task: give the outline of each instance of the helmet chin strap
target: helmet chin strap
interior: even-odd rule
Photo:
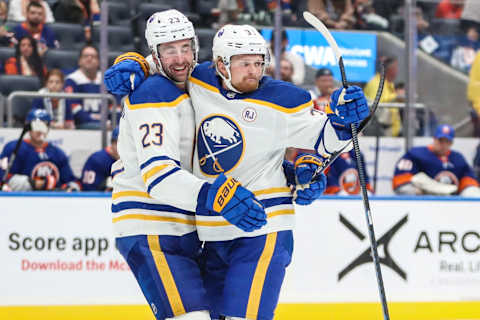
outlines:
[[[240,94],[244,93],[235,88],[234,87],[231,82],[231,74],[230,70],[229,63],[227,63],[223,62],[223,58],[222,61],[224,64],[226,68],[228,76],[228,78],[224,76],[222,72],[218,69],[217,63],[215,63],[215,67],[218,74],[222,79],[224,84],[229,90]]]

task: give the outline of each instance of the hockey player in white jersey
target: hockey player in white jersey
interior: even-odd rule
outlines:
[[[197,44],[193,26],[184,15],[174,9],[155,14],[147,21],[146,38],[151,50],[157,74],[151,76],[126,98],[123,112],[119,126],[118,151],[121,159],[112,165],[113,179],[112,210],[116,245],[133,272],[151,308],[157,319],[210,320],[209,312],[210,306],[199,268],[198,261],[201,243],[196,232],[195,212],[207,217],[219,216],[226,223],[248,233],[266,224],[264,209],[254,195],[234,179],[222,175],[207,182],[190,174],[194,135],[194,120],[189,97],[184,91],[185,81],[196,62]],[[147,67],[137,55],[129,54],[118,58],[134,64],[137,74],[147,73]],[[206,221],[205,226],[217,223]]]
[[[348,128],[351,123],[358,123],[369,114],[367,102],[360,88],[351,87],[334,92],[327,115],[312,111],[312,102],[307,92],[288,83],[273,80],[262,76],[268,59],[265,42],[255,29],[249,26],[225,26],[215,35],[213,52],[216,62],[201,64],[195,68],[189,82],[189,90],[195,111],[197,138],[194,166],[195,175],[213,180],[220,174],[227,173],[235,177],[255,193],[267,212],[268,222],[264,227],[251,233],[238,230],[220,218],[197,215],[196,222],[200,238],[207,241],[205,253],[206,287],[213,302],[212,310],[215,315],[253,319],[272,319],[277,302],[286,267],[290,261],[293,246],[292,233],[294,211],[291,196],[281,169],[285,148],[290,146],[307,149],[314,149],[325,158],[346,144],[351,137]]]

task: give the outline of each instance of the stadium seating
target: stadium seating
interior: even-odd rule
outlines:
[[[78,56],[79,54],[78,50],[67,50],[53,49],[47,51],[45,57],[44,55],[44,60],[46,64],[48,70],[55,68],[61,69],[65,74],[67,74],[75,70],[77,67]]]
[[[212,29],[196,29],[196,33],[198,38],[200,50],[199,53],[199,61],[204,62],[202,61],[211,60],[212,56],[212,53],[213,39],[215,35],[216,31]]]
[[[109,18],[108,20],[110,25],[121,25],[126,26],[130,24],[130,11],[128,7],[125,3],[108,1],[108,14]]]
[[[132,31],[130,26],[108,26],[108,42],[109,50],[114,51],[132,51],[134,48]],[[100,31],[99,27],[94,27],[92,36],[93,42],[98,47],[100,40]]]
[[[190,5],[190,1],[188,0],[151,0],[152,4],[160,4],[168,6],[169,8],[173,8],[178,10],[184,13],[188,12],[192,12],[192,9]]]
[[[19,75],[0,75],[0,90],[3,95],[7,97],[11,92],[20,90],[29,91],[35,91],[39,90],[41,85],[38,77],[25,76]],[[26,115],[30,109],[32,104],[33,99],[29,98],[24,98],[20,97],[13,100],[13,117],[16,125],[21,125],[24,121]]]
[[[49,27],[56,33],[56,37],[60,44],[60,48],[63,49],[70,50],[79,49],[84,46],[85,42],[84,30],[82,25],[76,24],[64,23],[60,23],[56,22],[58,23],[49,24]]]
[[[0,59],[2,74],[4,71],[4,64],[7,59],[14,56],[15,54],[15,50],[14,48],[4,47],[0,47]]]

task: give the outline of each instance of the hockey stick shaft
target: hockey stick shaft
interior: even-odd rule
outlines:
[[[26,124],[23,128],[23,129],[17,142],[8,162],[7,168],[6,169],[1,181],[1,185],[3,186],[3,185],[6,181],[9,173],[17,155],[19,149],[23,140],[24,135],[28,132],[30,128],[30,124]]]
[[[364,170],[359,147],[357,126],[354,122],[352,125],[351,123],[352,139],[358,169],[363,202],[371,246],[372,257],[374,262],[378,287],[381,303],[382,305],[384,320],[390,320],[382,275],[379,260],[377,247],[371,214],[370,205],[366,186]],[[334,52],[337,58],[341,74],[342,82],[344,88],[348,87],[343,59],[340,53],[340,51],[336,42],[331,34],[321,21],[309,12],[304,12],[304,19],[308,22],[323,35]],[[383,84],[379,86],[383,88]]]

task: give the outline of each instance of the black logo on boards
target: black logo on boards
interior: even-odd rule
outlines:
[[[398,230],[408,221],[408,215],[406,215],[377,240],[377,250],[383,248],[385,255],[384,257],[379,256],[379,262],[387,267],[388,267],[398,274],[402,279],[407,280],[407,276],[406,272],[402,270],[390,255],[389,248],[389,243]],[[338,281],[340,281],[349,273],[357,267],[366,263],[374,262],[371,253],[370,244],[368,248],[344,268],[338,275]],[[339,218],[340,222],[358,238],[361,242],[367,237],[351,223],[340,213]]]

